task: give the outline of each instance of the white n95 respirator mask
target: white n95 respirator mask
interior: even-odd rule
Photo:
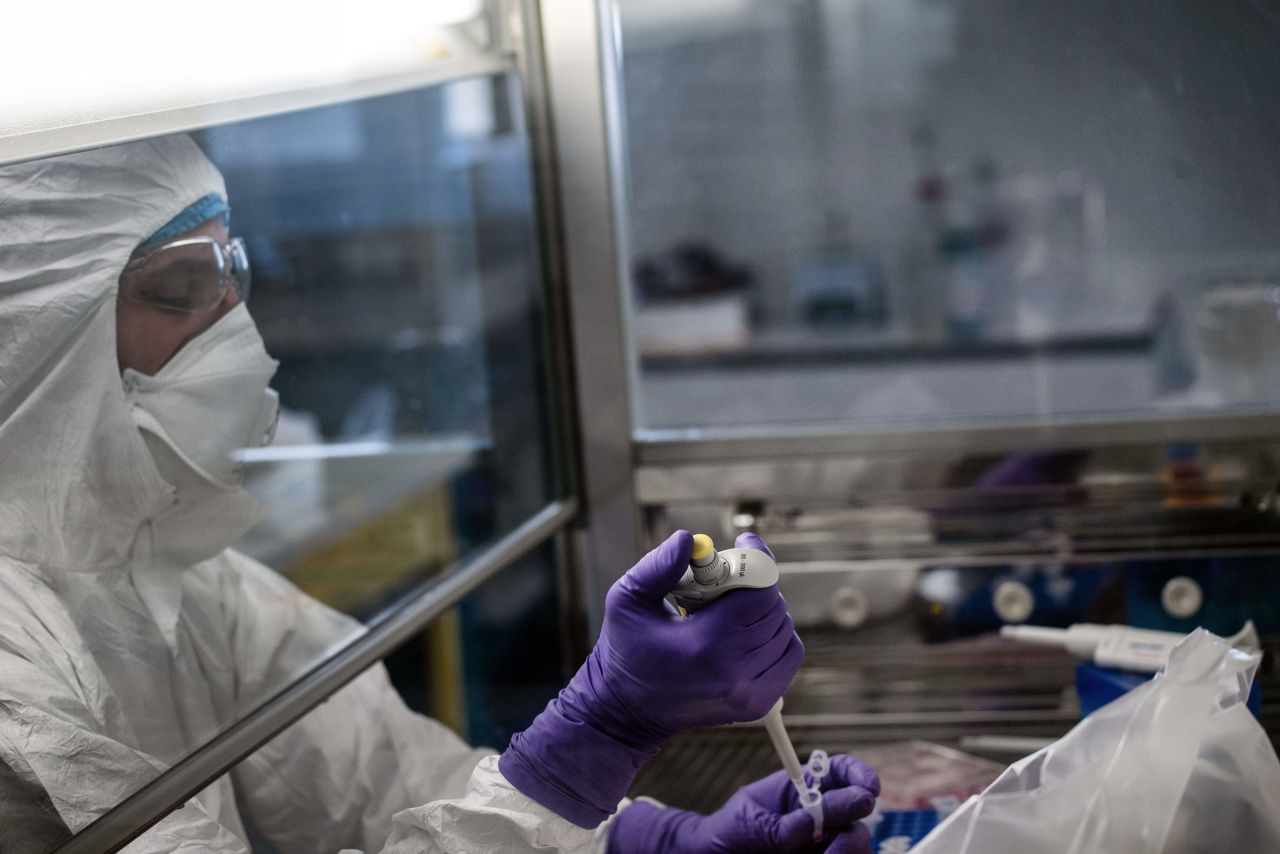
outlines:
[[[152,377],[127,368],[122,378],[134,421],[139,428],[164,440],[184,463],[208,480],[221,486],[239,486],[240,469],[233,452],[246,447],[257,447],[270,443],[278,416],[278,396],[268,385],[279,364],[269,356],[245,305],[239,304],[204,332],[186,344]]]
[[[241,487],[242,465],[235,460],[236,450],[270,443],[278,417],[278,395],[267,386],[279,364],[269,356],[245,305],[239,305],[186,345],[152,377],[127,368],[122,377],[134,424],[139,428],[163,479],[175,489],[175,503],[152,521],[152,554],[190,563],[212,556],[236,541],[256,522],[260,511],[255,501]]]

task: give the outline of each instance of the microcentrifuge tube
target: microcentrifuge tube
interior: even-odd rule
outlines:
[[[820,788],[815,784],[806,788],[800,797],[801,806],[810,814],[814,823],[813,837],[815,841],[820,840],[823,834],[824,820],[821,792]]]
[[[820,749],[815,749],[810,756],[806,768],[812,779],[815,785],[820,783],[830,769],[830,763],[828,754],[824,751]]]

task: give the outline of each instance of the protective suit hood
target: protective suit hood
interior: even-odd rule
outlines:
[[[211,192],[225,193],[217,171],[189,139],[172,137],[0,168],[0,675],[0,850],[48,850],[96,820],[127,796],[365,631],[358,623],[310,599],[276,573],[229,548],[194,565],[155,561],[154,532],[175,503],[175,491],[160,474],[170,463],[152,452],[132,412],[116,357],[116,282],[132,250],[186,207]],[[446,727],[409,711],[380,666],[372,667],[129,844],[129,852],[201,851],[248,854],[250,833],[281,854],[302,854],[359,846],[370,852],[479,852],[536,849],[584,854],[604,850],[604,832],[578,828],[527,798],[505,781],[488,751],[472,751]],[[236,371],[246,367],[244,338],[233,339]],[[154,435],[176,427],[158,406]]]
[[[82,572],[122,565],[129,557],[140,528],[172,503],[173,489],[163,480],[129,413],[116,356],[116,294],[118,277],[133,249],[187,206],[210,193],[226,194],[222,176],[191,139],[180,135],[0,167],[0,553],[32,567]]]

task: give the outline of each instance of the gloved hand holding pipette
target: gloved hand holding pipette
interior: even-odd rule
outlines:
[[[647,555],[612,587],[606,599],[606,614],[599,642],[575,676],[526,731],[516,734],[500,760],[501,774],[525,795],[582,827],[595,827],[616,809],[639,768],[672,736],[681,731],[760,719],[782,695],[800,666],[804,651],[777,587],[738,590],[685,617],[672,614],[663,601],[689,568],[694,537],[681,530]],[[765,548],[757,536],[744,534],[738,541],[742,547]]]
[[[844,754],[831,757],[828,775],[820,781],[826,832],[819,842],[812,840],[813,819],[800,805],[796,791],[785,771],[776,772],[737,791],[720,810],[708,816],[658,805],[645,800],[633,803],[616,818],[609,837],[608,854],[765,854],[824,851],[830,854],[870,854],[870,831],[859,820],[870,814],[881,787],[877,775],[862,762]]]
[[[721,809],[708,816],[646,802],[635,803],[616,818],[609,837],[609,854],[636,854],[661,851],[688,854],[703,852],[795,852],[832,851],[847,854],[870,854],[870,830],[858,821],[872,812],[879,789],[879,778],[864,764],[847,756],[830,757],[817,750],[803,769],[781,719],[782,700],[778,699],[761,719],[785,769],[739,790]],[[718,601],[763,589],[775,590],[779,572],[773,554],[755,534],[742,534],[731,551],[717,552],[709,536],[695,535],[690,567],[673,592],[674,599],[693,616]]]
[[[710,566],[719,556],[705,540],[695,558],[693,536],[679,531],[638,563],[609,590],[601,639],[571,682],[525,732],[517,734],[499,762],[503,775],[524,794],[583,827],[595,826],[612,812],[640,768],[670,737],[680,731],[759,719],[773,710],[799,667],[804,652],[776,583],[776,567],[767,546],[752,533],[740,536],[726,566]],[[857,820],[871,812],[880,781],[865,765],[844,755],[831,758],[820,782],[821,810],[802,808],[796,785],[783,770],[743,788],[711,817],[641,801],[630,806],[616,818],[607,835],[610,854],[725,852],[776,852],[829,851],[841,854],[869,854],[869,833]],[[671,593],[698,608],[684,616],[672,613],[663,600]],[[815,813],[822,816],[824,833],[815,840]],[[705,580],[692,585],[691,560]],[[762,568],[773,571],[772,581],[755,575]]]

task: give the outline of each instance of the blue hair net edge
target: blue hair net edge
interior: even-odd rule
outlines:
[[[195,201],[139,245],[145,247],[176,236],[190,230],[204,222],[220,215],[224,218],[224,222],[229,221],[230,208],[226,200],[217,193],[210,193]]]

